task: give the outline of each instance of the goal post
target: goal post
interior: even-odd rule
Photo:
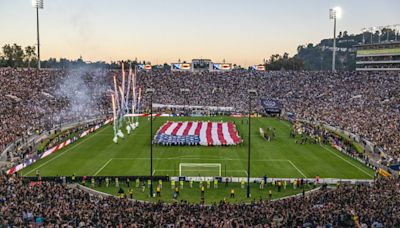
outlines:
[[[180,163],[179,166],[179,176],[207,176],[205,177],[221,176],[221,164],[219,163]]]

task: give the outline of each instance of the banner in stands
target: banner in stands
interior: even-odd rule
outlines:
[[[265,112],[270,113],[280,113],[282,109],[282,104],[278,101],[279,100],[266,98],[262,98],[260,99],[262,107],[264,108]]]
[[[189,63],[173,63],[171,64],[173,72],[175,69],[175,71],[184,70],[191,70],[191,64]]]
[[[380,169],[379,167],[378,172],[381,176],[387,177],[390,177],[392,175],[390,173],[381,168]]]
[[[137,69],[140,70],[151,70],[152,68],[152,66],[148,64],[144,65],[145,64],[139,64],[138,66],[137,64]]]
[[[391,165],[388,167],[393,170],[398,171],[400,172],[400,162],[399,164]]]
[[[221,71],[232,70],[232,64],[228,63],[214,63],[213,66],[213,70],[217,71]]]
[[[250,69],[252,70],[261,71],[265,71],[265,66],[263,65],[253,65],[255,66],[251,66]]]

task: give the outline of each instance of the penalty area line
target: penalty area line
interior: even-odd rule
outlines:
[[[301,175],[305,178],[307,178],[307,176],[294,164],[291,160],[287,160]]]
[[[109,163],[114,159],[113,158],[109,159],[96,173],[92,176],[97,176]]]

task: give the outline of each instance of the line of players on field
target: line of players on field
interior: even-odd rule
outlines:
[[[124,198],[128,197],[132,199],[134,192],[133,188],[139,189],[140,188],[142,192],[146,192],[146,188],[151,188],[151,180],[147,178],[147,183],[144,179],[136,178],[133,185],[129,177],[125,178],[125,184],[128,189],[127,192],[120,186],[120,178],[116,177],[113,178],[109,177],[97,177],[99,178],[92,177],[90,179],[84,175],[81,184],[85,186],[90,182],[90,188],[102,187],[103,181],[106,188],[114,186],[119,189],[117,193],[119,197]],[[272,189],[276,189],[277,193],[287,189],[288,185],[291,185],[293,189],[303,188],[303,195],[304,193],[304,186],[311,184],[314,189],[319,182],[320,178],[317,176],[313,182],[309,182],[306,180],[298,178],[291,181],[290,180],[280,179],[270,181],[272,188],[268,190],[268,195],[271,200],[272,198]],[[233,182],[231,178],[226,177],[223,182],[221,179],[216,178],[198,181],[198,185],[202,201],[204,201],[205,191],[212,188],[218,189],[220,181],[225,183],[225,188],[229,187],[229,183]],[[170,187],[173,191],[172,199],[175,200],[179,197],[180,191],[184,189],[184,185],[185,181],[181,180],[177,181],[171,178],[170,183]],[[160,178],[157,183],[153,197],[161,197],[164,181]],[[268,177],[264,176],[259,182],[259,189],[262,190],[268,187]],[[243,177],[240,181],[240,188],[245,190],[247,183]],[[235,188],[231,187],[229,192],[230,194],[230,198],[235,198]],[[188,183],[190,189],[193,189],[195,181],[193,179],[189,179]],[[72,182],[76,182],[76,178],[74,174],[71,178]]]

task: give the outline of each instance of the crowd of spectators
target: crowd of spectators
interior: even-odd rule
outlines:
[[[304,198],[292,198],[276,201],[259,201],[248,204],[231,204],[223,202],[209,206],[183,202],[175,204],[147,203],[96,195],[55,182],[35,182],[27,183],[19,177],[0,175],[0,226],[23,226],[35,223],[78,226],[127,226],[133,224],[155,227],[167,225],[182,226],[251,226],[259,224],[288,227],[297,226],[371,226],[400,227],[400,183],[398,179],[381,179],[370,185],[341,185],[335,190],[320,190],[310,194]],[[285,110],[295,113],[297,117],[313,121],[318,120],[354,133],[371,140],[394,158],[399,158],[400,150],[400,72],[337,72],[261,72],[236,70],[231,72],[220,73],[204,72],[196,73],[161,71],[143,71],[138,74],[138,86],[144,89],[150,87],[155,89],[153,102],[163,104],[233,107],[236,113],[247,113],[249,89],[257,89],[258,95],[252,100],[258,103],[260,97],[279,99],[284,105]],[[5,68],[0,71],[0,150],[14,140],[45,131],[64,123],[83,120],[108,113],[110,108],[110,100],[107,94],[112,88],[112,76],[118,71],[92,70],[83,72],[78,70],[34,70]],[[142,93],[142,111],[149,106],[149,95]],[[256,105],[255,110],[261,112],[261,105]],[[183,94],[180,89],[189,89],[188,93]]]
[[[344,130],[351,132],[371,141],[395,159],[400,158],[400,72],[316,72],[300,71],[292,72],[284,71],[272,72],[236,71],[220,73],[208,72],[194,74],[182,72],[157,71],[139,73],[140,86],[155,88],[153,102],[164,104],[233,107],[236,112],[245,113],[248,109],[248,89],[257,89],[258,96],[251,100],[259,104],[259,98],[266,97],[280,100],[283,104],[286,111],[295,113],[298,118],[315,121],[321,121]],[[145,94],[143,104],[148,105],[149,98]],[[189,89],[189,93],[183,94],[179,88]],[[257,105],[255,109],[261,113],[261,106]]]
[[[262,112],[259,98],[264,97],[281,100],[286,111],[295,113],[298,118],[321,121],[356,134],[371,141],[396,160],[400,157],[400,72],[323,72],[289,71],[264,72],[237,70],[229,72],[201,72],[197,73],[181,72],[173,72],[165,70],[155,70],[153,71],[139,71],[136,84],[143,89],[141,111],[149,107],[149,95],[143,92],[148,87],[154,88],[153,103],[168,105],[180,105],[233,107],[236,113],[246,113],[248,109],[248,89],[257,89],[258,95],[253,99],[255,111]],[[44,131],[65,122],[80,120],[93,116],[110,112],[110,99],[107,93],[113,89],[112,75],[121,73],[117,71],[97,70],[34,70],[5,68],[0,70],[0,102],[4,105],[0,106],[0,149],[17,138],[26,136],[35,131]],[[188,89],[189,92],[183,93],[181,89]]]
[[[255,111],[262,111],[258,98],[265,97],[281,100],[286,111],[293,112],[300,118],[310,120],[319,120],[356,134],[371,141],[395,158],[399,158],[400,150],[400,76],[398,72],[316,72],[296,71],[262,72],[237,70],[229,72],[202,72],[196,73],[157,70],[138,72],[138,86],[142,88],[142,110],[149,106],[149,95],[143,92],[145,88],[154,88],[153,103],[179,105],[233,107],[236,113],[245,113],[248,109],[248,89],[256,89],[258,93],[253,99]],[[77,121],[97,115],[108,113],[110,109],[110,99],[106,93],[113,88],[112,75],[121,73],[117,71],[95,70],[35,70],[3,68],[0,72],[0,91],[3,104],[0,108],[0,148],[19,138],[28,136],[36,131],[42,132],[67,121]],[[189,89],[184,94],[181,89]]]
[[[59,182],[30,182],[16,176],[8,176],[0,175],[0,226],[13,226],[42,225],[46,226],[51,224],[57,227],[127,227],[131,226],[164,227],[243,227],[262,225],[272,227],[400,227],[400,183],[398,179],[379,179],[371,185],[367,184],[351,185],[341,184],[335,189],[323,189],[301,196],[274,201],[256,200],[249,204],[230,204],[222,201],[214,205],[192,204],[183,201],[172,204],[140,202],[124,198],[94,194]]]
[[[9,144],[20,138],[24,143],[32,135],[48,131],[51,129],[58,128],[63,124],[87,120],[107,113],[108,109],[108,104],[105,99],[104,94],[104,81],[98,79],[102,72],[73,70],[68,71],[64,70],[45,70],[2,68],[1,67],[0,72],[0,116],[0,152]],[[20,159],[29,154],[33,148],[32,146],[23,149],[19,148],[12,156],[8,154],[8,159]],[[72,82],[76,82],[75,86],[71,86]],[[86,94],[81,94],[83,90]],[[103,77],[105,81],[107,77]]]

